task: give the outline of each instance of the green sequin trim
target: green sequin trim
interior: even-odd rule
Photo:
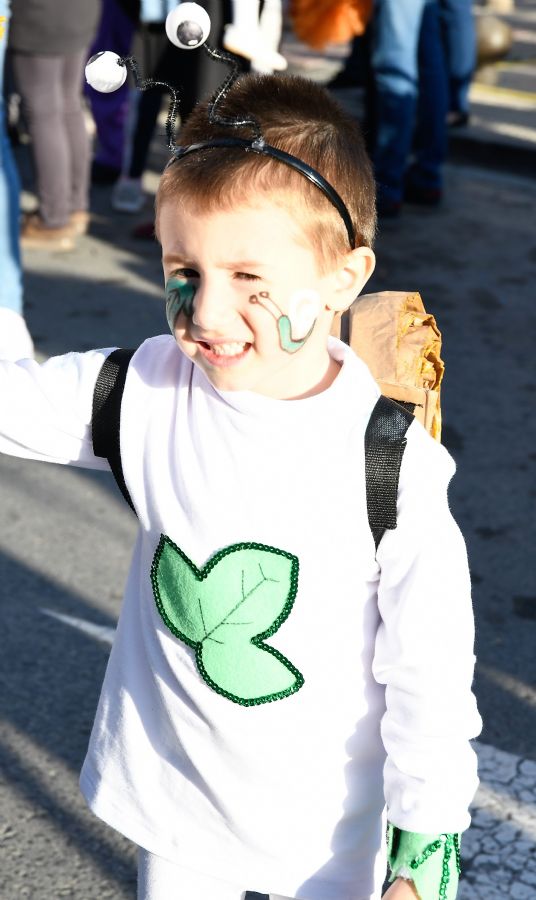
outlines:
[[[443,833],[430,842],[429,836],[408,832],[389,824],[388,829],[389,866],[393,873],[392,879],[397,877],[397,872],[405,865],[417,875],[417,871],[435,854],[443,849],[443,857],[440,868],[441,874],[437,890],[422,896],[422,900],[446,900],[448,891],[452,880],[451,863],[454,862],[455,872],[454,877],[457,879],[461,873],[460,836],[456,833]],[[408,845],[415,847],[419,843],[424,843],[422,850],[417,854],[412,853],[407,859]]]
[[[157,608],[164,622],[171,632],[194,650],[198,671],[209,686],[224,697],[243,706],[251,706],[282,699],[298,691],[304,684],[304,677],[284,655],[264,642],[279,629],[292,610],[298,587],[299,563],[297,557],[281,549],[251,542],[234,544],[220,550],[200,570],[167,535],[161,535],[151,568],[151,582]]]

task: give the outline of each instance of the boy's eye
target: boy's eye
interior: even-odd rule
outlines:
[[[170,273],[170,277],[179,276],[185,278],[190,278],[199,277],[199,273],[195,270],[190,268],[184,267],[186,268],[181,268],[177,269]]]
[[[259,280],[259,276],[250,273],[236,272],[234,277],[238,280],[254,281]]]

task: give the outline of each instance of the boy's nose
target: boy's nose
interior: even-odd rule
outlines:
[[[192,320],[194,325],[205,333],[214,336],[219,335],[231,325],[238,316],[238,312],[232,299],[226,295],[225,290],[220,289],[216,286],[200,285],[195,295]]]

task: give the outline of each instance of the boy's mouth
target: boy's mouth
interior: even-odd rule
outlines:
[[[204,358],[213,365],[221,366],[230,365],[240,361],[248,352],[251,347],[251,343],[234,341],[224,342],[210,343],[203,341],[197,341],[197,345]]]

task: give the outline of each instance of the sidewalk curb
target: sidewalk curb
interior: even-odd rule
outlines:
[[[517,143],[509,143],[498,141],[487,141],[470,135],[454,134],[450,132],[448,138],[447,158],[449,162],[475,165],[484,168],[532,178],[536,178],[536,152],[532,147]]]

